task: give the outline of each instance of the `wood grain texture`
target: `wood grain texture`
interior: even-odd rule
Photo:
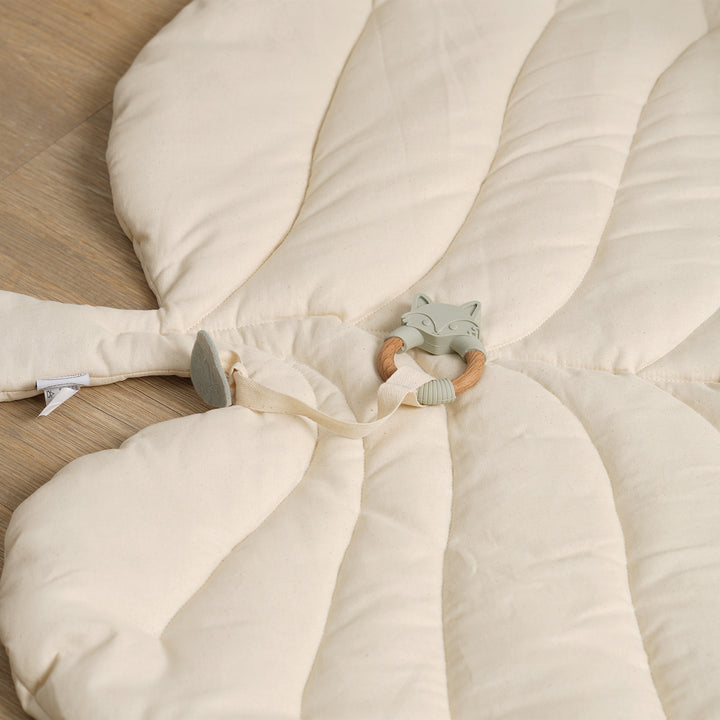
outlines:
[[[469,350],[464,357],[467,366],[461,374],[452,380],[456,395],[466,391],[475,385],[479,380],[485,367],[486,357],[484,353],[478,350]],[[403,342],[400,338],[392,336],[386,339],[382,346],[377,359],[377,367],[380,377],[385,381],[398,370],[394,359],[395,355],[403,346]]]
[[[386,339],[381,348],[377,358],[377,367],[379,375],[383,381],[387,381],[397,370],[397,366],[395,362],[395,355],[403,346],[403,340],[398,337],[391,336]]]
[[[185,0],[35,0],[0,0],[0,288],[46,299],[144,310],[157,306],[130,244],[114,217],[104,153],[112,115],[111,101],[115,84],[144,44],[186,4]],[[91,452],[114,447],[148,424],[208,409],[194,392],[188,380],[177,378],[142,378],[114,385],[84,389],[47,418],[36,418],[44,403],[41,397],[0,405],[0,533],[3,538],[13,509],[70,461]],[[27,720],[16,698],[5,653],[0,653],[0,720]]]
[[[111,101],[115,84],[142,46],[185,4],[188,0],[158,0],[143,3],[138,0],[36,0],[31,2],[0,0],[0,69],[0,95],[3,99],[2,117],[0,121],[0,178],[10,173],[66,134]]]

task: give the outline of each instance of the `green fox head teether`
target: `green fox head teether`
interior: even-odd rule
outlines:
[[[425,294],[417,294],[413,299],[411,309],[402,316],[403,325],[395,330],[389,335],[402,339],[403,345],[401,352],[417,347],[433,354],[444,354],[455,352],[462,357],[470,350],[479,350],[484,353],[484,348],[480,338],[480,318],[481,302],[471,301],[458,306],[454,305],[434,302]]]
[[[444,354],[455,352],[466,360],[468,366],[463,374],[453,380],[447,378],[431,380],[417,389],[417,398],[421,405],[433,405],[452,402],[458,394],[472,387],[481,376],[485,362],[485,352],[480,337],[480,301],[471,301],[459,306],[433,302],[426,294],[416,294],[410,310],[402,316],[402,325],[390,333],[379,352],[377,366],[381,378],[386,381],[397,369],[394,360],[395,353],[418,347],[433,354]]]

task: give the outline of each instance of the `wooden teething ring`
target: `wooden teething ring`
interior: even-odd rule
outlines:
[[[483,372],[486,360],[484,352],[477,350],[469,350],[464,357],[467,367],[463,373],[451,381],[457,395],[467,390],[477,383]],[[392,336],[386,339],[381,348],[377,361],[377,368],[383,381],[387,381],[392,374],[397,371],[394,355],[403,347],[403,339]]]

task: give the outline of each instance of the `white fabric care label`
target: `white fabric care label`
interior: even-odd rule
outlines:
[[[88,386],[90,383],[90,378],[88,373],[83,373],[74,375],[45,379],[40,379],[36,381],[36,389],[44,391],[46,406],[39,416],[47,416],[68,399],[74,395],[83,386]]]

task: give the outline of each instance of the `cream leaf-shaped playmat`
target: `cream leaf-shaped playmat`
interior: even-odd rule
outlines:
[[[38,720],[709,720],[720,718],[720,7],[716,0],[194,0],[144,48],[116,89],[108,158],[115,207],[160,304],[156,312],[73,306],[0,292],[0,326],[6,346],[0,400],[37,394],[36,380],[87,372],[92,386],[144,374],[188,374],[197,336],[208,344],[203,367],[230,406],[150,426],[116,449],[76,459],[18,508],[8,530],[0,596],[0,631],[23,707]],[[480,313],[486,365],[478,383],[444,405],[410,407],[407,400],[422,383],[462,373],[463,358],[412,351],[396,356],[402,380],[382,382],[375,363],[383,343],[418,297]],[[247,401],[249,386],[271,400]],[[33,353],[40,336],[53,353]],[[395,382],[391,412],[382,405]]]

